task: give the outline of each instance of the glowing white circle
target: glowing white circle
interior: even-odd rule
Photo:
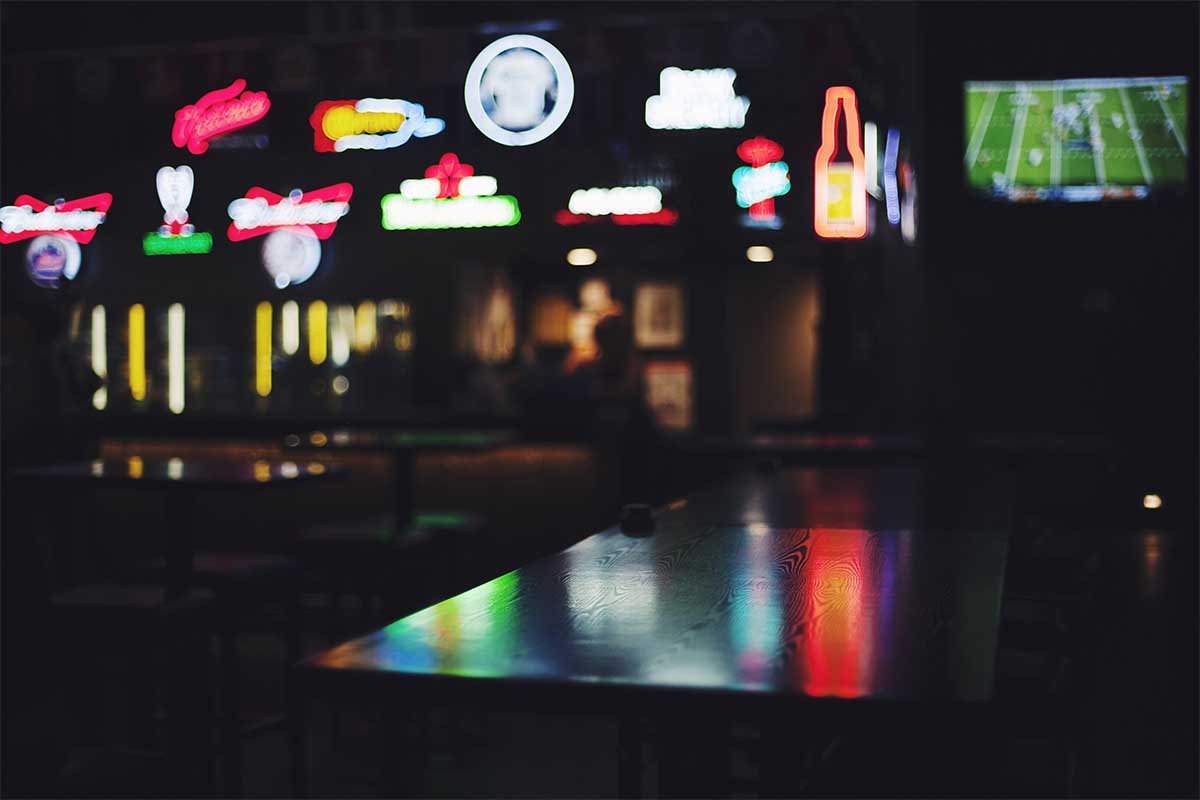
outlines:
[[[81,251],[78,243],[71,238],[49,234],[44,234],[32,238],[26,253],[26,266],[28,275],[36,285],[46,288],[58,288],[60,278],[74,280],[81,266]]]
[[[262,245],[262,258],[265,269],[272,277],[276,287],[282,289],[292,284],[302,283],[312,277],[320,261],[321,249],[319,240],[306,228],[283,228],[268,234]]]
[[[541,141],[556,131],[565,120],[573,103],[574,89],[573,77],[567,61],[558,49],[541,38],[525,34],[517,34],[500,38],[483,49],[469,68],[465,83],[465,103],[469,117],[479,130],[492,141],[509,146],[525,146]],[[557,91],[551,111],[530,127],[516,130],[500,125],[485,108],[483,86],[486,71],[502,56],[519,49],[529,50],[547,61],[557,85]],[[511,97],[519,98],[509,102],[523,104],[537,76],[528,75],[517,77],[517,83],[508,82]]]

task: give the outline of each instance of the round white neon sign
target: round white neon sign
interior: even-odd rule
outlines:
[[[523,34],[502,37],[483,49],[469,68],[465,84],[465,103],[469,117],[479,130],[492,141],[509,146],[525,146],[541,141],[556,131],[565,120],[573,103],[574,83],[569,65],[559,50],[541,38]]]
[[[31,242],[26,252],[26,266],[28,275],[35,284],[44,288],[58,288],[61,279],[73,280],[78,273],[81,263],[81,250],[77,242],[67,237],[50,234],[36,236]]]
[[[265,269],[272,276],[275,286],[280,289],[306,281],[314,274],[320,261],[321,249],[319,241],[305,227],[279,229],[267,235],[262,245],[262,258]]]

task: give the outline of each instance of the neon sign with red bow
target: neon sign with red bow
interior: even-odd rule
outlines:
[[[0,244],[6,244],[46,234],[67,237],[80,244],[88,244],[93,238],[98,226],[104,222],[112,201],[111,193],[100,193],[70,201],[58,200],[50,204],[28,195],[21,195],[16,198],[15,205],[0,207]]]
[[[192,154],[202,154],[208,150],[209,141],[232,131],[249,125],[263,118],[270,108],[270,101],[265,91],[254,92],[245,91],[246,81],[239,78],[228,87],[212,91],[202,96],[196,103],[185,106],[176,112],[172,133],[172,141],[176,147],[186,147]]]
[[[340,218],[348,213],[353,186],[346,182],[307,192],[295,188],[285,197],[260,187],[252,187],[245,196],[230,203],[228,213],[232,220],[228,230],[228,239],[236,242],[263,235],[282,228],[308,228],[317,239],[326,239],[333,233]]]
[[[460,161],[455,153],[445,153],[438,163],[427,168],[423,179],[410,179],[401,182],[399,194],[387,194],[382,199],[382,226],[388,230],[437,229],[512,226],[520,221],[520,211],[515,196],[495,195],[499,185],[494,177],[475,174],[474,166]]]

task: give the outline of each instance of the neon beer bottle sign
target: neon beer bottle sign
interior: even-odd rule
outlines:
[[[815,159],[815,193],[814,226],[816,233],[823,238],[861,238],[865,236],[867,225],[865,171],[865,159],[861,144],[861,131],[854,90],[846,85],[827,88],[822,124],[822,142]],[[838,146],[839,116],[844,115],[846,135],[846,153],[840,153]],[[840,156],[849,158],[849,162],[835,160]]]

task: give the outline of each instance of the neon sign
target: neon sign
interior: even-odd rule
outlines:
[[[499,185],[494,177],[475,175],[473,166],[461,162],[455,153],[445,153],[436,164],[426,169],[424,179],[402,180],[399,194],[388,194],[381,199],[382,227],[387,230],[396,230],[501,227],[516,225],[521,219],[517,198],[507,195],[495,195]]]
[[[653,129],[677,129],[681,130],[742,128],[750,103],[749,99],[735,94],[733,84],[736,78],[736,70],[729,68],[683,70],[676,67],[667,67],[660,72],[660,93],[647,98],[645,106],[645,119],[647,126]]]
[[[172,135],[173,144],[177,147],[186,147],[192,153],[198,155],[207,151],[210,140],[232,131],[249,125],[263,118],[270,108],[270,101],[265,91],[255,92],[245,91],[246,81],[239,78],[228,87],[212,91],[204,95],[194,104],[184,106],[176,112]]]
[[[78,243],[72,239],[60,235],[40,234],[32,240],[26,253],[26,264],[27,274],[35,284],[44,288],[57,288],[61,277],[71,281],[78,273],[81,263],[81,251]]]
[[[112,201],[112,194],[101,193],[71,201],[57,200],[51,205],[28,195],[21,195],[16,198],[15,205],[0,207],[0,245],[31,238],[43,234],[50,234],[69,238],[80,244],[87,244],[92,240],[98,226],[104,222]]]
[[[188,223],[187,209],[193,192],[194,176],[190,167],[185,165],[175,168],[164,166],[156,173],[156,186],[159,199],[164,210],[163,225],[155,232],[146,234],[143,239],[143,253],[148,256],[160,255],[205,254],[212,250],[212,236],[208,233],[196,233],[194,225]]]
[[[571,70],[565,58],[557,48],[539,37],[520,34],[502,37],[483,49],[469,67],[464,88],[464,97],[468,115],[477,128],[492,141],[509,146],[525,146],[541,141],[555,132],[565,120],[573,103],[574,83]]]
[[[308,192],[293,189],[286,198],[260,187],[252,187],[245,196],[229,203],[228,212],[232,220],[228,230],[228,239],[236,242],[284,228],[307,227],[315,238],[323,240],[332,235],[340,218],[348,213],[353,187],[348,183],[338,183],[325,188]]]
[[[353,187],[348,183],[340,183],[309,192],[293,189],[286,198],[260,187],[252,187],[245,196],[230,203],[228,213],[233,221],[227,230],[230,241],[239,241],[266,234],[262,249],[263,265],[277,288],[282,289],[292,284],[301,283],[311,277],[319,264],[321,252],[319,241],[330,237],[341,217],[348,213]]]
[[[748,209],[748,214],[742,223],[750,227],[779,228],[783,224],[775,212],[774,198],[788,193],[791,187],[788,164],[781,160],[783,149],[778,143],[763,137],[756,137],[743,142],[737,149],[738,157],[751,165],[737,168],[733,173],[732,180],[739,206]]]
[[[437,118],[426,118],[423,106],[403,100],[367,98],[359,100],[320,101],[308,120],[314,131],[314,149],[318,152],[341,152],[354,149],[379,150],[394,148],[405,144],[412,136],[427,137],[441,132],[445,127],[445,122]]]
[[[846,86],[835,86],[827,89],[822,122],[822,143],[816,155],[814,186],[815,192],[814,227],[817,235],[826,238],[862,238],[866,233],[867,221],[864,155],[860,143],[861,132],[854,89]],[[838,117],[844,110],[847,147],[850,163],[834,162],[834,158],[838,155],[837,128]]]
[[[261,254],[264,268],[268,272],[277,288],[283,289],[290,285],[302,283],[312,277],[320,263],[321,249],[318,239],[306,227],[274,230],[263,241]]]
[[[883,181],[887,218],[890,224],[895,225],[900,222],[900,212],[897,181],[897,163],[899,144],[899,131],[894,128],[889,128],[887,132],[883,165]]]
[[[554,220],[560,225],[574,225],[594,222],[606,217],[619,225],[674,225],[678,219],[678,212],[663,207],[661,190],[653,186],[632,186],[626,187],[580,189],[573,192],[568,203],[568,209],[557,212]]]

